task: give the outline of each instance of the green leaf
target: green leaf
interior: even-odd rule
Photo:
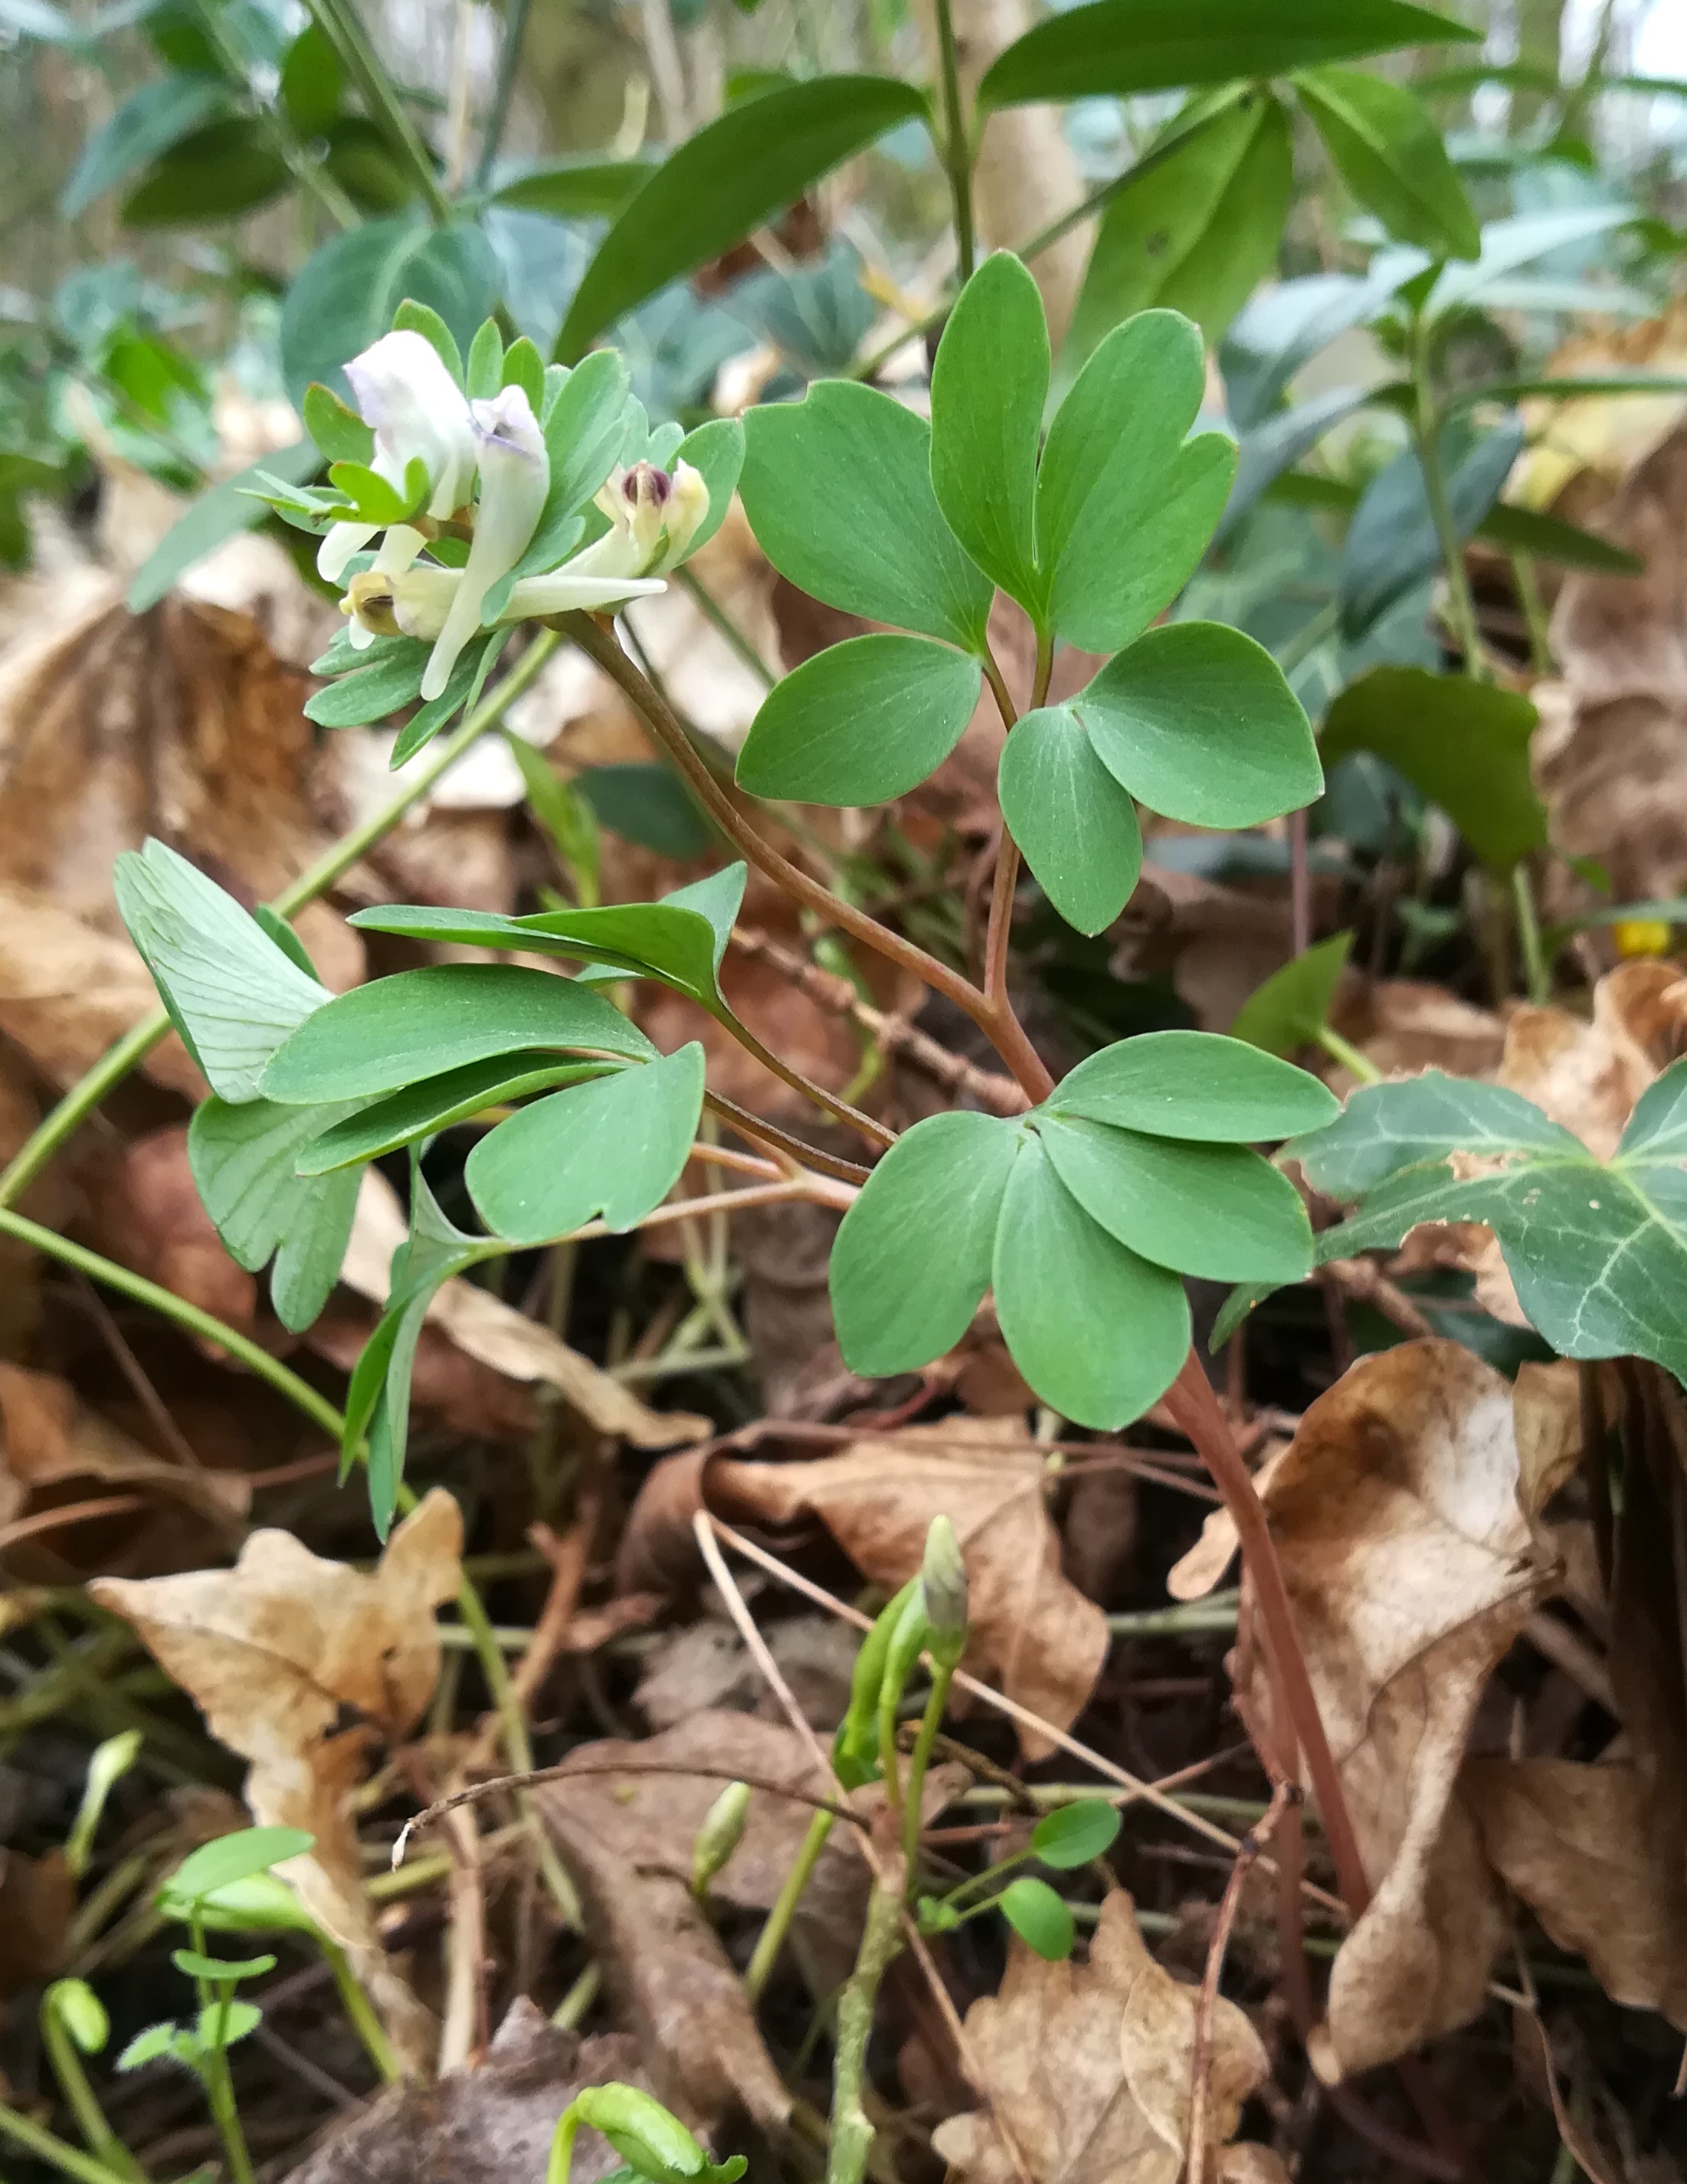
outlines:
[[[1055,1808],[1038,1820],[1031,1835],[1031,1848],[1038,1859],[1056,1869],[1072,1869],[1106,1855],[1121,1831],[1122,1816],[1116,1808],[1100,1799],[1082,1799]]]
[[[978,95],[983,107],[1136,92],[1270,75],[1418,44],[1471,40],[1482,35],[1443,15],[1396,0],[1276,0],[1266,9],[1255,0],[1094,0],[1042,22],[1001,53],[983,75]]]
[[[280,195],[292,181],[290,170],[281,155],[253,135],[251,121],[242,116],[210,121],[191,131],[154,161],[122,203],[120,216],[124,225],[137,228],[205,225],[241,217]]]
[[[320,382],[314,382],[306,389],[300,412],[310,438],[330,461],[351,461],[366,465],[372,460],[375,443],[373,431],[356,411]]]
[[[59,200],[59,212],[65,220],[75,220],[104,193],[128,180],[209,119],[229,110],[229,93],[220,81],[205,75],[174,73],[132,92],[86,141]]]
[[[867,805],[887,802],[920,785],[955,749],[977,704],[983,675],[977,660],[919,637],[877,634],[850,638],[808,659],[768,693],[739,754],[736,775],[739,786],[759,796],[833,805]]]
[[[1350,639],[1362,636],[1406,592],[1440,567],[1441,550],[1417,455],[1406,448],[1370,480],[1358,504],[1344,543],[1339,579],[1342,627]],[[1454,531],[1461,542],[1472,537],[1493,506],[1523,444],[1521,426],[1508,423],[1473,442],[1463,420],[1454,420],[1442,429],[1441,454]]]
[[[851,382],[818,382],[798,404],[758,405],[745,420],[746,448],[740,492],[757,540],[778,571],[802,590],[845,612],[927,633],[981,654],[992,593],[991,582],[963,551],[941,513],[931,482],[929,426],[889,396]]]
[[[279,1045],[330,998],[326,988],[305,976],[233,899],[173,850],[150,838],[139,852],[125,852],[118,859],[113,883],[120,916],[160,990],[173,1020],[214,1091],[236,1104],[258,1098],[262,1072]]]
[[[1269,977],[1247,998],[1232,1026],[1231,1037],[1273,1056],[1285,1057],[1317,1041],[1324,1027],[1351,947],[1353,933],[1345,932],[1313,944]]]
[[[545,399],[545,360],[535,343],[527,336],[521,336],[504,354],[500,379],[501,387],[517,386],[525,393],[536,419],[540,416]]]
[[[332,43],[315,21],[308,22],[289,45],[281,70],[278,92],[281,109],[294,135],[304,143],[325,133],[340,113],[345,88],[345,72]]]
[[[616,217],[650,178],[654,170],[647,159],[607,160],[585,158],[534,168],[501,184],[492,194],[490,203],[512,209],[542,213],[563,220]]]
[[[203,2053],[211,2053],[219,2048],[230,2048],[249,2036],[263,2022],[261,2008],[251,2003],[237,1999],[227,2002],[217,2001],[201,2009],[197,2024],[198,2038]]]
[[[1067,707],[1049,707],[1025,714],[1004,743],[999,763],[999,795],[1004,821],[1043,890],[1061,916],[1083,933],[1099,933],[1117,916],[1136,885],[1142,862],[1142,842],[1133,800],[1105,767],[1076,716]]]
[[[629,841],[677,861],[688,861],[708,853],[715,838],[706,817],[681,779],[668,767],[659,763],[625,763],[587,767],[576,777],[576,784],[602,827]]]
[[[436,228],[408,211],[366,223],[331,238],[318,248],[292,281],[281,310],[279,336],[283,384],[297,404],[312,381],[346,392],[342,365],[393,326],[400,302],[412,298],[438,315],[458,344],[465,343],[498,303],[500,270],[493,248],[479,228],[465,223]]]
[[[881,1378],[922,1366],[952,1349],[965,1334],[989,1284],[999,1212],[1023,1133],[1012,1123],[967,1111],[935,1115],[913,1125],[881,1159],[841,1223],[831,1255],[829,1278],[834,1319],[841,1351],[851,1372]],[[944,1239],[941,1252],[928,1248],[938,1234]]]
[[[1216,342],[1277,263],[1292,191],[1292,145],[1288,116],[1270,93],[1256,92],[1189,127],[1169,148],[1157,149],[1111,198],[1102,215],[1061,361],[1063,376],[1073,372],[1108,332],[1133,314],[1155,305],[1175,309],[1199,324],[1209,342]]]
[[[1092,1218],[1139,1256],[1175,1272],[1218,1280],[1290,1282],[1309,1274],[1313,1261],[1313,1238],[1304,1205],[1289,1178],[1244,1147],[1144,1135],[1100,1123],[1049,1112],[1040,1120],[1039,1134],[1057,1175]]]
[[[263,1076],[264,1095],[292,1104],[317,1104],[388,1094],[451,1068],[493,1056],[540,1050],[595,1050],[643,1060],[655,1053],[647,1039],[603,997],[572,980],[518,966],[440,965],[394,974],[340,995],[322,1006],[276,1052]]]
[[[1020,1876],[1009,1884],[996,1902],[1011,1926],[1038,1956],[1049,1961],[1063,1961],[1071,1956],[1075,1939],[1074,1920],[1070,1907],[1049,1884],[1031,1876]]]
[[[550,469],[548,496],[532,543],[514,573],[539,572],[555,564],[557,543],[564,538],[564,527],[604,485],[617,460],[624,432],[624,412],[631,387],[626,365],[615,351],[602,350],[593,353],[571,371],[543,423]]]
[[[170,1954],[173,1966],[189,1978],[231,1984],[250,1977],[260,1976],[273,1970],[278,1959],[271,1953],[241,1959],[225,1959],[207,1956],[190,1948],[175,1948]]]
[[[265,519],[268,510],[252,493],[264,474],[296,486],[316,476],[321,460],[309,439],[275,451],[202,493],[175,522],[131,579],[126,601],[131,614],[142,614],[164,597],[184,575],[227,539],[251,529]]]
[[[682,437],[674,455],[675,465],[682,460],[698,471],[709,491],[709,510],[680,554],[663,564],[664,570],[679,566],[693,559],[713,538],[727,517],[742,473],[747,443],[743,423],[737,417],[710,420]]]
[[[170,1875],[165,1886],[173,1899],[191,1904],[212,1892],[313,1849],[316,1838],[304,1830],[287,1827],[264,1826],[245,1829],[219,1836],[192,1852]]]
[[[1428,309],[1435,316],[1486,298],[1496,285],[1548,254],[1570,245],[1586,242],[1635,219],[1633,205],[1617,203],[1523,215],[1490,222],[1482,231],[1480,256],[1474,264],[1450,265],[1443,272],[1432,292]]]
[[[1180,1279],[1122,1245],[1087,1213],[1066,1189],[1037,1135],[1026,1131],[1006,1183],[996,1235],[993,1268],[997,1318],[1014,1361],[1039,1399],[1076,1424],[1108,1431],[1133,1421],[1163,1394],[1180,1369],[1189,1344],[1190,1313]],[[941,1219],[926,1217],[906,1247],[927,1280],[937,1273],[928,1240],[941,1234],[949,1257],[950,1230]]]
[[[720,934],[702,911],[670,900],[663,903],[621,905],[513,916],[424,905],[395,905],[354,914],[357,927],[434,942],[555,954],[577,961],[610,964],[631,975],[653,975],[710,1008],[720,1005],[715,978]],[[735,866],[740,899],[746,867]]]
[[[772,90],[743,106],[729,109],[682,144],[633,195],[605,236],[576,290],[557,343],[558,359],[571,363],[599,333],[668,284],[726,251],[804,194],[811,184],[892,127],[926,114],[926,99],[915,87],[883,76],[834,75]]]
[[[307,1117],[321,1122],[323,1111],[291,1107],[281,1111],[299,1119],[301,1143],[296,1169],[300,1177],[324,1176],[366,1162],[503,1104],[600,1073],[609,1064],[558,1063],[548,1057],[496,1056],[440,1074],[368,1106],[360,1106],[342,1120],[310,1136]]]
[[[1249,827],[1311,802],[1322,790],[1322,777],[1310,723],[1276,662],[1262,647],[1240,632],[1217,623],[1187,621],[1156,627],[1113,660],[1069,704],[1110,773],[1138,800],[1164,817],[1213,827]]]
[[[1467,194],[1428,111],[1408,88],[1367,72],[1331,67],[1297,77],[1296,87],[1340,176],[1356,199],[1378,218],[1392,237],[1437,256],[1473,260],[1479,257],[1483,240]]]
[[[1278,1139],[1317,1128],[1339,1112],[1339,1102],[1316,1077],[1238,1039],[1193,1031],[1172,1030],[1137,1035],[1094,1053],[1063,1078],[1044,1106],[1051,1115],[1081,1117],[1161,1137],[1217,1143],[1252,1143]]]
[[[465,389],[471,399],[489,399],[502,385],[504,348],[502,336],[496,321],[489,317],[475,331],[465,363]]]
[[[1547,844],[1547,816],[1534,788],[1528,754],[1539,714],[1528,697],[1461,676],[1439,676],[1415,666],[1375,667],[1338,696],[1327,716],[1320,748],[1331,763],[1361,749],[1384,760],[1448,814],[1484,866],[1503,875],[1528,853]]]
[[[1204,352],[1197,328],[1174,312],[1140,313],[1110,334],[1092,355],[1052,421],[1039,476],[1036,515],[1044,616],[1061,636],[1083,649],[1110,654],[1131,643],[1175,597],[1193,571],[1223,508],[1236,461],[1233,443],[1215,432],[1184,439],[1199,411],[1205,384]]]
[[[1497,502],[1477,526],[1476,536],[1507,549],[1562,566],[1609,574],[1636,576],[1645,573],[1645,562],[1629,549],[1553,514]]]
[[[938,506],[964,549],[992,580],[1034,613],[1038,599],[1035,520],[1038,440],[1050,385],[1050,354],[1044,307],[1036,283],[1020,259],[1005,251],[985,259],[963,288],[944,331],[931,376],[931,476]]]
[[[187,2037],[174,2022],[165,2022],[145,2028],[128,2042],[116,2059],[114,2068],[120,2074],[125,2074],[178,2052],[178,2043]]]
[[[1674,1304],[1687,1278],[1687,1067],[1678,1062],[1644,1093],[1613,1158],[1606,1163],[1519,1095],[1495,1086],[1447,1078],[1439,1072],[1358,1089],[1339,1122],[1293,1148],[1315,1186],[1336,1197],[1362,1198],[1358,1213],[1319,1239],[1322,1256],[1395,1245],[1420,1222],[1479,1221],[1494,1229],[1527,1318],[1560,1355],[1582,1359],[1636,1354],[1687,1375],[1687,1338]],[[1493,1172],[1460,1178],[1454,1156],[1479,1156]]]
[[[469,1156],[464,1175],[476,1208],[492,1231],[521,1245],[545,1242],[566,1235],[600,1215],[612,1233],[630,1229],[665,1200],[685,1167],[698,1123],[704,1088],[704,1049],[693,1041],[667,1056],[555,1093],[526,1107],[485,1136]]]
[[[303,1148],[346,1114],[343,1106],[298,1107],[257,1098],[236,1106],[214,1095],[198,1108],[188,1128],[189,1164],[202,1201],[231,1256],[248,1272],[257,1272],[275,1258],[270,1290],[277,1313],[287,1327],[298,1332],[315,1323],[338,1278],[351,1232],[359,1178],[356,1173],[301,1180],[295,1166]]]
[[[313,694],[303,707],[305,717],[325,727],[341,728],[380,722],[417,698],[431,648],[420,639],[398,638],[369,666],[354,669]]]
[[[480,643],[471,641],[455,663],[443,692],[418,708],[401,729],[389,755],[388,766],[395,770],[404,766],[439,733],[459,711],[471,711],[477,705],[488,676],[513,632],[508,627],[490,631]]]

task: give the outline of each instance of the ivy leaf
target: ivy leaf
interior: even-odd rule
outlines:
[[[1191,1320],[1181,1280],[1121,1244],[1086,1212],[1061,1181],[1046,1149],[1033,1133],[1025,1130],[1002,1197],[993,1265],[997,1317],[1011,1356],[1038,1397],[1072,1422],[1103,1431],[1116,1429],[1141,1415],[1174,1380],[1189,1347]],[[950,1253],[949,1230],[929,1216],[921,1222],[916,1250],[929,1269]],[[928,1240],[943,1235],[944,1253],[930,1251]]]
[[[890,801],[926,781],[957,744],[977,701],[983,674],[976,659],[919,637],[873,634],[848,639],[811,657],[777,684],[764,700],[739,754],[736,774],[739,785],[756,795],[832,805],[868,805]]]
[[[989,1284],[999,1212],[1023,1133],[1015,1123],[966,1111],[930,1117],[909,1128],[881,1159],[844,1219],[832,1248],[828,1277],[839,1347],[851,1372],[881,1378],[920,1367],[946,1353],[963,1337]],[[941,1252],[928,1248],[935,1235],[944,1237]]]
[[[1050,1113],[1040,1118],[1039,1134],[1057,1176],[1086,1212],[1116,1239],[1141,1256],[1174,1272],[1225,1281],[1290,1282],[1306,1278],[1313,1264],[1313,1237],[1304,1204],[1290,1180],[1258,1155],[1239,1145],[1183,1142]]]
[[[1322,1032],[1352,944],[1352,932],[1345,932],[1313,944],[1269,977],[1247,998],[1231,1027],[1231,1037],[1272,1056],[1285,1057],[1317,1041]]]
[[[256,1273],[274,1259],[270,1287],[277,1315],[289,1329],[301,1332],[318,1318],[339,1275],[351,1231],[359,1176],[356,1167],[338,1175],[301,1179],[295,1168],[301,1150],[320,1132],[342,1120],[345,1107],[292,1107],[260,1098],[234,1105],[214,1095],[198,1106],[189,1125],[187,1148],[190,1167],[203,1202],[231,1258],[248,1272]]]
[[[1133,93],[1268,75],[1415,45],[1471,40],[1482,35],[1447,17],[1401,0],[1277,0],[1266,10],[1254,0],[1094,0],[1044,20],[1005,50],[985,73],[977,95],[983,106]]]
[[[387,1095],[453,1067],[498,1056],[543,1050],[595,1050],[643,1060],[654,1055],[651,1044],[608,1000],[576,982],[523,966],[441,965],[393,974],[331,1000],[276,1049],[262,1077],[264,1096],[288,1103],[315,1104]]]
[[[997,784],[1003,819],[1048,899],[1063,918],[1083,933],[1097,934],[1113,922],[1130,897],[1140,872],[1143,849],[1134,801],[1103,765],[1074,712],[1064,706],[1038,709],[1021,717],[1002,747]]]
[[[1292,194],[1292,145],[1288,118],[1281,103],[1267,92],[1250,92],[1185,128],[1172,143],[1155,148],[1111,198],[1102,215],[1061,358],[1062,375],[1072,373],[1108,332],[1136,312],[1156,306],[1178,310],[1200,326],[1209,342],[1216,342],[1276,264]]]
[[[1375,667],[1339,694],[1331,705],[1320,740],[1321,751],[1331,763],[1361,749],[1379,756],[1446,812],[1484,864],[1504,875],[1526,854],[1547,844],[1547,815],[1534,790],[1529,765],[1529,743],[1539,716],[1528,697],[1461,676],[1439,676],[1416,666]]]
[[[299,1119],[296,1172],[300,1178],[323,1176],[377,1158],[497,1106],[604,1072],[607,1063],[560,1063],[548,1056],[498,1056],[442,1073],[370,1105],[359,1104],[345,1118],[325,1126],[323,1110],[287,1106],[277,1112]]]
[[[1235,446],[1221,433],[1184,439],[1198,413],[1205,385],[1204,351],[1199,330],[1176,312],[1140,313],[1102,341],[1066,395],[1050,425],[1038,478],[1036,511],[1042,593],[1038,616],[1072,644],[1110,654],[1130,644],[1174,598],[1192,573],[1222,512],[1233,473]]]
[[[1341,177],[1358,203],[1374,214],[1396,240],[1426,249],[1438,258],[1478,259],[1482,248],[1480,231],[1462,184],[1428,111],[1407,87],[1363,71],[1329,67],[1298,76],[1295,86]]]
[[[985,259],[963,288],[942,335],[932,373],[931,478],[938,504],[960,544],[992,580],[1034,612],[1037,601],[1035,513],[1038,439],[1050,384],[1050,359],[1046,318],[1036,282],[1020,259],[1004,251]]]
[[[1209,1143],[1255,1143],[1281,1139],[1317,1129],[1340,1112],[1336,1097],[1313,1075],[1232,1038],[1191,1031],[1172,1030],[1137,1035],[1094,1054],[1067,1074],[1044,1106],[1050,1115],[1078,1117],[1152,1135]]]
[[[759,404],[745,420],[746,446],[740,492],[755,538],[777,571],[801,589],[844,612],[937,637],[981,655],[993,587],[949,531],[931,484],[930,426],[889,396],[853,382],[831,380],[813,386],[800,403]]]
[[[171,1019],[214,1092],[234,1104],[257,1099],[264,1070],[276,1050],[300,1025],[331,999],[326,989],[304,973],[231,896],[167,845],[150,838],[139,852],[125,852],[117,860],[114,883],[119,911],[159,988]]]
[[[1322,776],[1310,723],[1276,662],[1262,647],[1239,631],[1217,623],[1183,621],[1154,628],[1109,663],[1069,704],[1110,773],[1137,799],[1165,817],[1212,827],[1248,827],[1309,803],[1322,791]]]
[[[627,1230],[664,1201],[682,1172],[694,1138],[704,1090],[704,1049],[693,1041],[672,1055],[559,1091],[524,1108],[486,1135],[470,1154],[464,1174],[476,1209],[494,1233],[520,1245],[546,1242],[570,1234],[600,1214],[611,1231]]]

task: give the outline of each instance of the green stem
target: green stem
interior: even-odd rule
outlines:
[[[759,2000],[777,1962],[797,1909],[835,1824],[835,1814],[823,1810],[814,1814],[799,1849],[759,1936],[744,1975],[743,1986],[752,2004]]]
[[[487,189],[508,120],[531,8],[531,0],[508,0],[504,31],[499,52],[498,70],[474,179],[476,189]]]
[[[1483,679],[1484,671],[1481,641],[1468,573],[1453,515],[1441,454],[1441,419],[1434,393],[1430,365],[1428,327],[1420,315],[1414,326],[1411,348],[1411,383],[1414,398],[1414,437],[1447,585],[1450,616],[1464,657],[1464,673],[1474,679]]]
[[[280,106],[259,104],[248,118],[287,168],[296,181],[315,198],[334,223],[342,230],[358,226],[361,219],[355,205],[318,159],[311,159],[285,124]],[[198,25],[210,42],[225,75],[240,93],[250,99],[253,92],[242,59],[224,31],[220,8],[211,0],[203,0],[195,11]]]
[[[931,1688],[910,1754],[903,1815],[903,1840],[908,1890],[911,1894],[916,1886],[922,1815],[922,1790],[935,1741],[939,1732],[954,1674],[954,1664],[933,1662]]]
[[[454,217],[453,208],[440,183],[427,149],[397,96],[379,58],[363,28],[352,0],[306,0],[311,14],[354,81],[371,120],[387,138],[402,165],[409,168],[436,224],[448,225]]]
[[[839,1997],[831,2127],[824,2184],[862,2184],[875,2131],[863,2104],[866,2058],[879,1986],[900,1945],[904,1889],[879,1883],[873,1890],[857,1963]]]
[[[288,918],[329,889],[395,826],[535,679],[559,642],[550,632],[540,633],[509,673],[454,731],[438,740],[428,757],[392,800],[339,840],[269,904],[276,915]],[[65,1093],[0,1175],[0,1210],[10,1206],[108,1095],[131,1072],[171,1028],[162,1007],[132,1028]]]
[[[1551,967],[1545,951],[1533,888],[1526,861],[1521,859],[1512,869],[1512,883],[1517,937],[1530,1002],[1539,1007],[1548,1004],[1551,997]]]
[[[1361,1084],[1374,1084],[1382,1081],[1384,1072],[1341,1035],[1325,1024],[1317,1034],[1317,1043]]]
[[[404,2073],[370,1998],[356,1977],[343,1950],[325,1935],[320,1944],[347,2015],[383,2081],[391,2084],[401,2079]]]
[[[944,114],[944,130],[941,153],[949,184],[957,246],[959,281],[964,286],[974,270],[975,248],[972,201],[971,148],[965,120],[951,0],[935,0]]]
[[[145,2184],[148,2174],[110,2125],[100,2108],[75,2044],[55,2005],[50,1989],[43,2002],[40,2020],[43,2044],[59,2086],[92,2155],[118,2173]]]
[[[1535,566],[1531,557],[1519,552],[1509,555],[1520,606],[1523,614],[1529,642],[1531,666],[1537,675],[1550,676],[1554,671],[1549,617],[1538,579]]]
[[[8,2137],[28,2153],[53,2166],[76,2181],[76,2184],[133,2184],[127,2173],[113,2170],[83,2153],[9,2107],[0,2103],[0,2135]]]
[[[216,2013],[209,2051],[205,2052],[203,2031],[197,2028],[201,2042],[202,2080],[214,2120],[225,2146],[234,2184],[256,2184],[239,2113],[227,2052],[227,2023],[235,1989],[232,1981],[218,1981],[214,1994],[211,1981],[197,1976],[194,1983],[199,2006],[201,2028],[207,2011],[214,2008]],[[188,1924],[194,1952],[203,1958],[208,1954],[208,1937],[203,1920],[195,1917]]]

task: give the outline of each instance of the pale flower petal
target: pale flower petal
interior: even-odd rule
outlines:
[[[443,694],[459,655],[480,627],[482,604],[488,590],[517,565],[537,529],[548,490],[549,466],[544,439],[525,392],[511,386],[490,400],[473,404],[473,426],[478,451],[481,490],[469,557],[423,681],[420,694],[428,700]]]

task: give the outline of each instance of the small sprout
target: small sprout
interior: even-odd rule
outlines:
[[[1031,1836],[1031,1850],[1044,1864],[1059,1869],[1076,1868],[1105,1855],[1116,1840],[1122,1825],[1118,1809],[1100,1799],[1084,1799],[1057,1808],[1038,1821]]]
[[[243,2001],[222,1999],[205,2005],[200,2011],[197,2030],[201,2053],[214,2053],[218,2048],[228,2048],[248,2036],[262,2021],[262,2012],[256,2004]]]
[[[270,1825],[242,1830],[212,1840],[191,1853],[169,1878],[160,1896],[167,1894],[174,1904],[197,1905],[210,1894],[311,1849],[316,1838],[303,1830]]]
[[[921,1934],[929,1936],[953,1930],[961,1924],[962,1914],[947,1901],[928,1896],[921,1896],[916,1905],[916,1921]]]
[[[195,1918],[210,1932],[294,1931],[321,1939],[320,1928],[292,1887],[268,1871],[251,1874],[213,1889],[195,1898],[178,1894],[175,1877],[166,1882],[156,1898],[159,1909],[186,1922]]]
[[[624,2083],[613,2082],[582,2091],[560,2119],[552,2148],[545,2184],[568,2184],[574,2138],[582,2122],[599,2132],[637,2176],[652,2184],[735,2184],[748,2165],[743,2156],[732,2156],[725,2164],[715,2164],[690,2131],[648,2092]]]
[[[131,1730],[104,1740],[92,1754],[81,1802],[65,1847],[65,1861],[73,1876],[79,1877],[85,1871],[104,1807],[115,1784],[134,1765],[142,1746],[142,1732]]]
[[[691,1889],[699,1902],[705,1897],[711,1881],[732,1858],[743,1838],[749,1814],[751,1791],[748,1784],[733,1781],[714,1801],[699,1829],[694,1842]]]
[[[172,1952],[172,1964],[187,1976],[215,1984],[232,1984],[248,1978],[260,1976],[275,1969],[277,1959],[269,1953],[246,1959],[229,1959],[213,1958],[188,1948],[177,1948]]]
[[[915,1594],[919,1580],[910,1579],[882,1609],[863,1640],[852,1674],[850,1703],[834,1739],[833,1768],[845,1789],[856,1789],[877,1779],[880,1772],[877,1737],[878,1705],[893,1632],[908,1601]]]
[[[42,2013],[50,2013],[60,2022],[82,2053],[91,2055],[103,2052],[110,2036],[109,2019],[103,2005],[91,1986],[79,1978],[64,1978],[51,1983],[42,1997]]]
[[[167,2056],[183,2062],[189,2059],[183,2048],[189,2038],[175,2023],[168,2021],[152,2025],[134,2036],[118,2056],[114,2067],[119,2074],[127,2074]]]
[[[1061,1961],[1071,1956],[1075,1937],[1073,1917],[1068,1904],[1044,1881],[1031,1877],[1022,1877],[1012,1881],[997,1901],[1007,1921],[1036,1953],[1050,1961]]]
[[[929,1630],[929,1646],[934,1659],[945,1669],[954,1669],[964,1652],[967,1635],[968,1601],[966,1568],[954,1526],[948,1517],[941,1514],[932,1520],[925,1545],[921,1578]]]

